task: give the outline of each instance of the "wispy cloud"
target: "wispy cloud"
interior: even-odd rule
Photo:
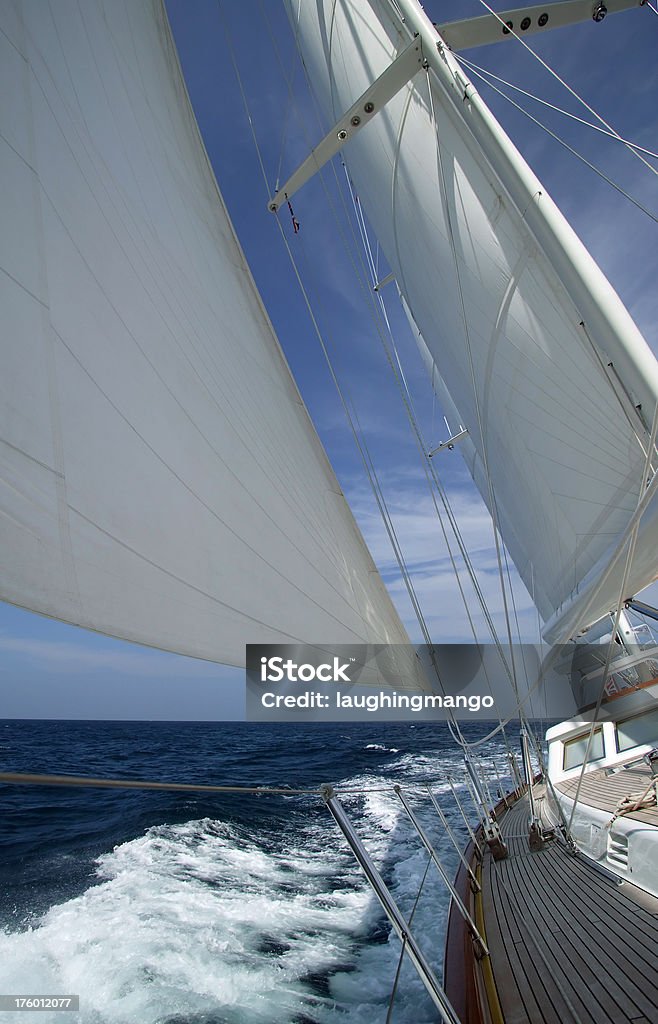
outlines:
[[[475,628],[478,642],[490,642],[491,635],[469,574],[459,554],[454,537],[448,529],[448,536],[468,609],[467,613],[437,513],[430,495],[422,481],[409,479],[409,472],[403,466],[399,478],[390,466],[384,474],[383,485],[389,509],[411,578],[433,640],[437,642],[473,642],[469,614]],[[499,636],[506,638],[505,610],[490,517],[474,486],[461,479],[462,474],[454,472],[451,505],[483,595]],[[349,499],[367,543],[412,639],[419,642],[421,633],[384,524],[367,487],[355,481],[347,488]],[[517,639],[517,617],[522,639],[532,641],[538,637],[536,612],[529,596],[510,562],[510,576],[514,600],[507,594],[508,610],[511,617],[513,639]]]
[[[4,635],[0,637],[0,653],[13,656],[22,661],[26,660],[35,667],[57,673],[72,674],[105,671],[117,674],[144,677],[162,677],[184,676],[207,677],[221,673],[223,668],[206,662],[180,658],[176,656],[150,650],[83,646],[75,642]]]

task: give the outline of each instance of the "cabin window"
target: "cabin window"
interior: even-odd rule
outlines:
[[[589,733],[584,733],[564,743],[564,749],[563,770],[573,769],[583,764],[587,747]],[[593,735],[588,759],[588,763],[601,759],[604,755],[604,749],[602,728],[598,728]]]
[[[621,752],[640,745],[650,744],[658,746],[658,708],[616,724],[616,732],[617,750]]]

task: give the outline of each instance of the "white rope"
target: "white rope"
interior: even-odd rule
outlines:
[[[622,798],[618,803],[614,814],[604,827],[606,829],[610,829],[618,817],[630,814],[644,807],[651,807],[656,806],[657,801],[656,786],[656,781],[653,777],[649,784],[642,793],[629,794]]]

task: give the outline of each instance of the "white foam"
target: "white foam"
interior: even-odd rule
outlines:
[[[207,819],[154,828],[99,859],[96,882],[83,895],[50,909],[38,925],[20,933],[0,933],[0,991],[81,993],[81,1024],[154,1024],[179,1015],[182,1023],[205,1013],[215,1024],[287,1024],[300,1015],[318,1022],[384,1022],[400,950],[399,940],[382,929],[381,911],[331,820],[309,816],[308,823],[274,835]],[[343,798],[404,914],[411,912],[428,859],[386,777],[363,776],[349,780],[350,787],[368,787],[369,793]],[[432,867],[414,915],[413,930],[439,971],[448,903],[446,891]],[[436,1019],[429,1000],[410,965],[404,964],[395,1019],[398,1024],[423,1024]],[[456,865],[456,854],[440,830],[435,813],[426,800],[415,805],[451,873]],[[422,774],[442,768],[447,759],[439,754],[414,766]],[[39,1024],[62,1024],[61,1014],[43,1013]]]

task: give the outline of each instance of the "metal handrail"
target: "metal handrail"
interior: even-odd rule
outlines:
[[[355,830],[349,818],[331,786],[326,786],[321,789],[326,806],[345,837],[392,926],[404,946],[406,952],[416,969],[431,998],[438,1010],[444,1024],[460,1024],[460,1020],[432,969],[420,949],[396,903]]]

